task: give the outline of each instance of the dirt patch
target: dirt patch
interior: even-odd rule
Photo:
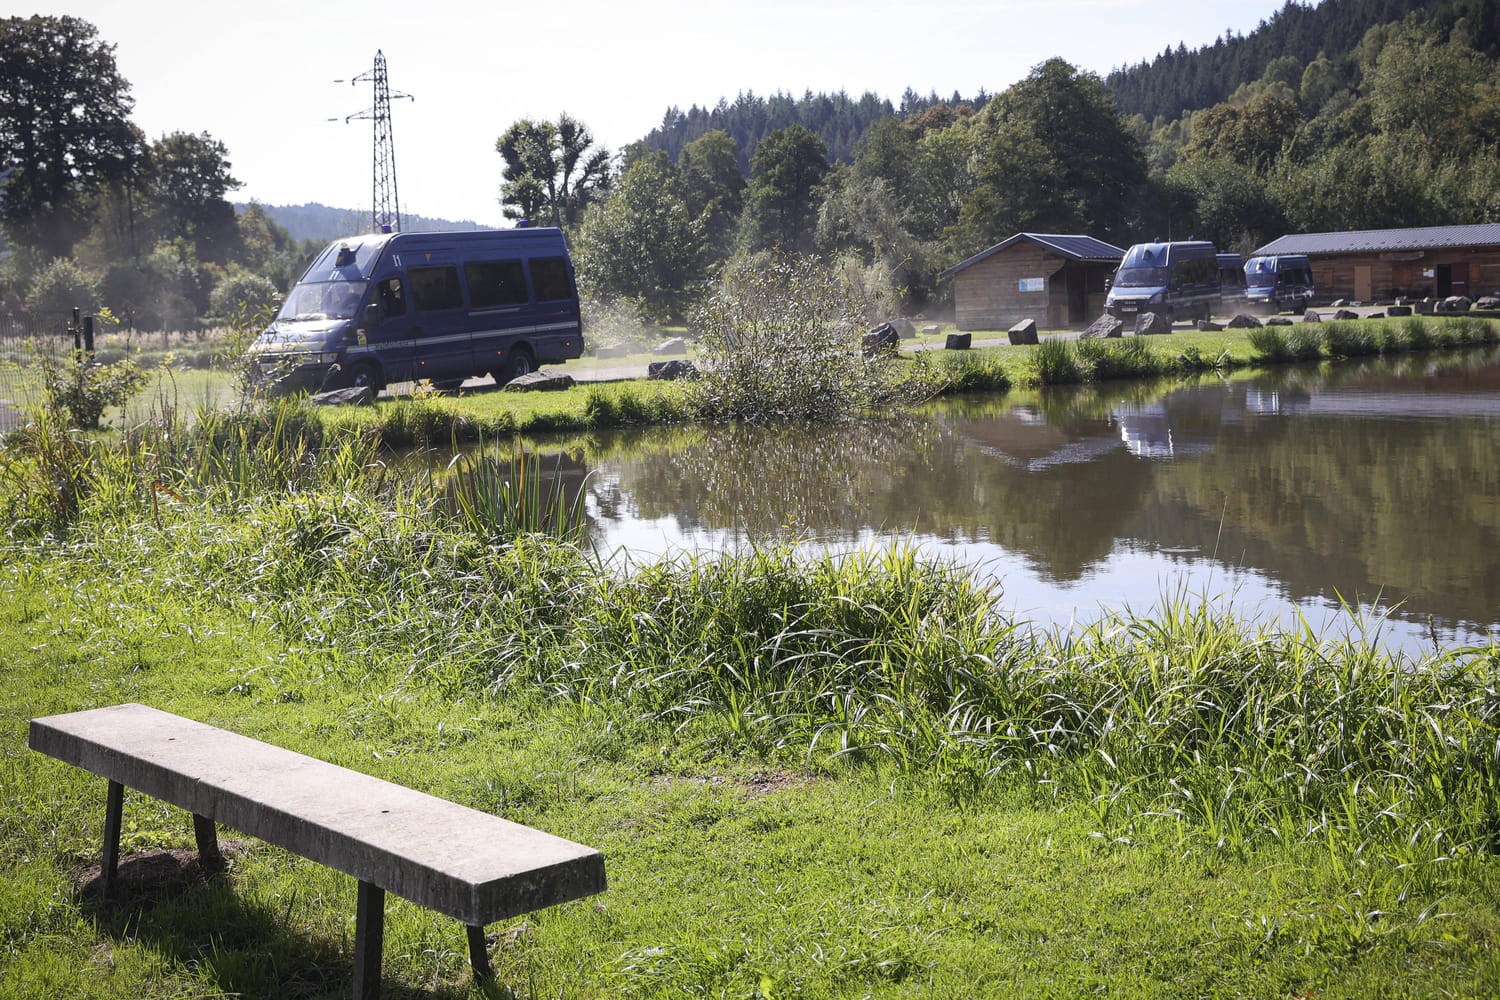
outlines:
[[[201,865],[196,850],[184,848],[171,849],[123,855],[118,864],[114,887],[109,900],[110,904],[136,907],[171,898],[221,873],[222,867]],[[74,872],[74,881],[82,898],[94,903],[103,903],[102,865],[95,864]],[[221,841],[220,849],[226,861],[246,851],[245,844],[239,841]]]

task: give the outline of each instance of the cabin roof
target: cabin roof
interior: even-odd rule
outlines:
[[[995,254],[1002,252],[1023,241],[1033,243],[1068,260],[1079,261],[1117,262],[1124,256],[1125,250],[1089,236],[1052,234],[1019,233],[943,271],[939,278],[946,278],[975,264]]]
[[[1500,224],[1480,224],[1285,235],[1256,250],[1251,256],[1268,256],[1294,254],[1339,254],[1404,251],[1485,246],[1500,246]]]

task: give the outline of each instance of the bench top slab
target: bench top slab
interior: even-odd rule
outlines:
[[[37,750],[289,850],[476,927],[605,890],[603,855],[593,849],[471,808],[327,762],[139,704],[126,704],[32,719],[28,745]]]

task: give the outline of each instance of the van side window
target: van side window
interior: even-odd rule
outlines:
[[[383,316],[387,318],[404,315],[405,311],[405,301],[402,286],[402,280],[398,277],[391,277],[380,282],[377,289],[377,296],[376,301],[383,307]]]
[[[539,258],[530,260],[530,267],[537,301],[551,301],[569,299],[573,297],[572,289],[565,260],[561,258]]]
[[[409,268],[408,273],[414,309],[419,312],[435,311],[462,307],[463,303],[456,267],[447,265],[437,267]]]
[[[529,300],[522,263],[518,260],[504,261],[477,261],[464,263],[464,272],[469,290],[472,307],[476,309],[500,306],[524,304]]]

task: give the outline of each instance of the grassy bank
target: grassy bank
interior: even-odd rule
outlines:
[[[1151,619],[1122,614],[1067,636],[1033,629],[1000,615],[997,595],[963,573],[899,552],[812,558],[788,548],[606,571],[574,546],[460,502],[420,475],[383,466],[367,440],[314,449],[312,433],[289,420],[251,436],[243,423],[154,438],[143,431],[94,452],[71,487],[51,475],[68,464],[11,466],[0,592],[0,784],[0,995],[22,997],[343,996],[348,988],[354,883],[258,843],[236,844],[227,885],[192,884],[108,911],[74,889],[101,835],[103,782],[24,749],[28,717],[134,699],[505,815],[604,850],[612,886],[608,894],[492,928],[501,981],[522,997],[1210,996],[1235,997],[1490,996],[1499,977],[1500,650],[1451,650],[1415,662],[1351,642],[1271,629],[1191,601]],[[397,901],[387,929],[387,996],[472,996],[460,927]],[[126,813],[127,849],[147,853],[191,844],[188,817],[134,796]]]

